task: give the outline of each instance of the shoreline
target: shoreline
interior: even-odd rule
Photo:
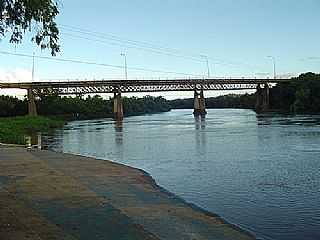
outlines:
[[[222,223],[227,224],[236,230],[244,233],[249,235],[250,236],[255,238],[256,237],[254,233],[249,230],[242,227],[236,224],[232,223],[229,222],[218,214],[209,211],[193,203],[189,202],[182,197],[181,197],[170,191],[160,185],[158,185],[156,181],[152,176],[151,174],[146,171],[145,170],[120,163],[115,162],[111,160],[99,159],[94,159],[100,161],[105,161],[121,165],[122,166],[127,167],[141,171],[144,175],[150,179],[150,184],[157,188],[162,192],[168,195],[173,197],[178,200],[186,204],[196,211],[199,211],[206,215],[210,217],[216,218],[222,222]]]
[[[187,205],[196,211],[200,211],[201,212],[209,217],[212,217],[217,219],[222,222],[220,223],[226,224],[238,231],[243,232],[243,233],[248,235],[253,238],[256,239],[256,235],[251,231],[234,223],[229,222],[218,214],[209,211],[193,203],[189,202],[182,197],[179,196],[172,192],[171,192],[157,183],[150,173],[140,168],[131,166],[111,160],[89,157],[83,155],[70,153],[66,153],[60,152],[61,153],[59,154],[64,154],[68,155],[88,158],[94,161],[104,161],[110,164],[115,164],[120,166],[121,167],[129,168],[133,170],[137,170],[141,172],[147,179],[148,177],[148,183],[163,193],[180,201]],[[60,153],[54,151],[50,150],[46,150],[54,153]]]
[[[254,234],[238,226],[229,223],[218,215],[205,210],[194,204],[188,202],[157,184],[150,174],[143,170],[108,160],[103,160],[76,155],[43,150],[28,149],[0,145],[0,194],[13,197],[14,202],[22,201],[27,209],[31,208],[44,223],[49,225],[54,224],[58,229],[50,231],[52,235],[60,236],[52,239],[70,239],[62,236],[78,236],[73,239],[83,239],[84,229],[93,235],[110,236],[110,231],[116,239],[208,239],[212,238],[225,239],[255,239]],[[0,216],[5,214],[3,207],[8,202],[0,200]],[[4,223],[5,219],[0,219],[0,226],[9,224],[10,226],[16,222]],[[99,225],[102,219],[109,219],[103,228]],[[122,226],[120,232],[114,233],[113,227]],[[0,227],[0,236],[4,236],[10,239],[6,234]],[[77,223],[77,227],[69,226],[69,221]],[[32,230],[36,235],[40,230],[36,228]],[[113,216],[111,220],[107,210]],[[49,231],[50,227],[48,226],[44,231]],[[27,216],[20,216],[21,220]],[[13,230],[22,227],[16,226]],[[114,222],[115,218],[119,222]],[[11,238],[19,240],[21,238]],[[15,214],[20,215],[17,211]]]

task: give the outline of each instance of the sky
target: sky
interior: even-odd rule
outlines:
[[[80,64],[35,58],[35,81],[62,79],[124,79],[124,57],[120,53],[126,53],[129,79],[202,77],[207,75],[206,55],[209,61],[210,77],[273,77],[272,59],[266,56],[273,56],[276,63],[277,77],[296,76],[303,72],[319,72],[320,62],[320,14],[320,0],[155,0],[94,0],[88,1],[70,0],[66,1],[60,0],[60,13],[56,19],[60,29],[61,51],[56,58],[70,59],[112,65],[116,67]],[[9,44],[7,38],[0,40],[0,81],[31,81],[32,58],[8,55],[1,52],[50,57],[50,51],[40,49],[30,42],[30,34],[26,34],[24,41],[19,45]],[[171,93],[167,96],[192,96],[192,93]],[[1,90],[1,93],[12,93],[7,90]],[[134,69],[143,67],[144,71]]]

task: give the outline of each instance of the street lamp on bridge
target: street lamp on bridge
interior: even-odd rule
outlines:
[[[210,72],[209,61],[208,56],[204,55],[201,55],[201,57],[203,57],[205,59],[207,67],[207,75],[209,79],[210,77]]]
[[[276,61],[274,56],[267,56],[267,57],[272,59],[273,63],[273,71],[274,79],[276,79]]]
[[[127,67],[127,58],[125,53],[121,53],[120,55],[124,57],[124,61],[125,75],[125,80],[129,79],[128,78]]]
[[[34,78],[35,66],[34,67],[35,63],[35,54],[33,51],[32,62],[32,82],[34,82]]]

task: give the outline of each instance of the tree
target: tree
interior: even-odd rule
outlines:
[[[59,31],[55,19],[55,18],[59,13],[57,0],[0,0],[0,40],[9,33],[10,35],[10,43],[13,43],[17,44],[22,42],[23,36],[28,30],[33,33],[32,41],[34,42],[43,49],[50,48],[52,55],[56,55],[56,53],[60,51],[59,40]]]
[[[293,78],[290,83],[285,83],[279,84],[275,87],[270,90],[270,98],[271,108],[284,110],[289,112],[298,113],[320,113],[320,74],[310,73],[305,73],[296,78]]]

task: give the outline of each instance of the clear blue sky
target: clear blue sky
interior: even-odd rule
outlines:
[[[211,76],[265,76],[272,73],[272,61],[266,57],[270,54],[276,58],[278,75],[295,75],[302,72],[310,71],[319,72],[320,62],[320,0],[159,0],[125,0],[109,1],[94,0],[88,1],[68,0],[61,1],[60,14],[57,19],[58,23],[64,26],[61,30],[61,43],[62,51],[57,57],[62,58],[75,59],[123,66],[123,57],[119,54],[123,52],[127,53],[129,78],[144,77],[183,77],[178,74],[144,72],[132,70],[129,67],[137,67],[203,75],[206,74],[206,63],[189,59],[191,53],[201,61],[200,54],[209,56]],[[41,79],[62,78],[121,78],[124,74],[122,69],[67,63],[62,63],[37,59],[36,64],[36,77]],[[170,48],[169,53],[173,53],[172,49],[180,50],[183,57],[175,57],[142,50],[135,49],[117,41],[110,41],[110,34],[122,39],[128,39]],[[31,72],[31,59],[0,55],[0,75],[16,72]],[[20,53],[31,54],[35,51],[36,55],[49,56],[49,51],[40,51],[26,39],[23,44],[15,47],[7,43],[6,39],[0,42],[0,50]],[[70,31],[65,25],[84,29],[104,34],[109,39],[99,38]],[[90,42],[82,37],[91,38]]]

